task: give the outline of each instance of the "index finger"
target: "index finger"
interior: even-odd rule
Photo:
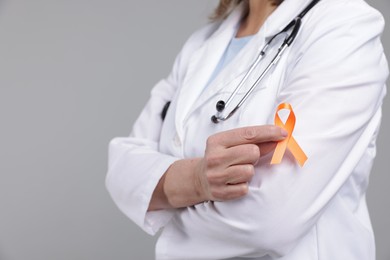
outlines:
[[[266,142],[275,141],[280,141],[286,138],[288,134],[285,130],[277,126],[271,125],[263,125],[259,126],[253,126],[238,128],[218,133],[214,137],[219,144],[227,148],[239,145],[246,144],[258,144]]]

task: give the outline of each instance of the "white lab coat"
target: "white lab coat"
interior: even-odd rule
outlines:
[[[381,105],[386,91],[385,84],[388,74],[388,67],[380,40],[384,24],[382,16],[362,0],[322,0],[305,17],[299,34],[278,65],[233,117],[221,124],[213,124],[209,118],[215,113],[215,103],[221,99],[226,100],[250,65],[267,39],[279,31],[305,7],[310,0],[285,0],[267,20],[263,27],[226,68],[203,90],[229,41],[234,35],[241,16],[241,9],[237,8],[223,23],[212,23],[192,35],[179,54],[169,77],[161,81],[153,88],[150,99],[135,124],[130,137],[113,139],[110,144],[109,163],[106,185],[114,201],[127,216],[149,234],[155,234],[160,228],[165,227],[156,245],[156,259],[222,259],[243,257],[264,260],[274,259],[291,260],[375,260],[375,244],[365,199],[369,175],[376,151],[375,143],[381,118]],[[249,194],[241,199],[224,202],[206,202],[182,209],[147,212],[151,195],[161,176],[176,159],[204,156],[206,139],[213,133],[242,126],[272,124],[277,105],[286,101],[293,106],[297,119],[293,135],[309,158],[301,169],[290,152],[286,153],[280,165],[270,165],[270,155],[263,157],[255,168],[256,173],[250,184]],[[166,101],[173,101],[163,122],[159,116]],[[248,88],[239,92],[240,98]]]

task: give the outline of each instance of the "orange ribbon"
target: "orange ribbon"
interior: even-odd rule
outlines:
[[[282,159],[287,147],[288,147],[291,152],[298,162],[301,167],[303,166],[307,159],[306,155],[300,147],[292,135],[295,126],[296,118],[291,105],[288,103],[283,103],[279,105],[275,114],[275,125],[276,125],[284,129],[288,132],[288,136],[284,140],[280,141],[277,145],[270,164],[279,164]],[[283,123],[278,114],[281,109],[287,109],[291,111],[285,123]]]

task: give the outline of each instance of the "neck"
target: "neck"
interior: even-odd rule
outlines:
[[[240,27],[237,33],[236,37],[243,37],[251,35],[256,34],[264,23],[270,14],[275,10],[277,6],[272,4],[270,0],[249,0],[249,8],[247,16],[243,20],[240,25]]]

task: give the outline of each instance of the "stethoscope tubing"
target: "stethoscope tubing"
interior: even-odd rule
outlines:
[[[227,101],[219,100],[216,105],[217,113],[210,118],[213,123],[218,123],[222,121],[225,121],[231,117],[244,103],[249,97],[258,85],[265,77],[269,72],[278,62],[286,50],[292,43],[295,39],[300,29],[301,25],[301,20],[312,7],[317,4],[321,0],[313,0],[304,10],[281,31],[272,37],[266,44],[260,52],[258,56],[252,64],[233,92],[229,97]],[[293,27],[291,34],[287,37],[279,48],[277,53],[272,60],[265,69],[260,75],[236,106],[226,115],[228,116],[223,116],[223,112],[225,108],[229,105],[238,92],[242,87],[248,78],[266,54],[269,47],[274,39],[279,35],[286,32],[291,29]]]

